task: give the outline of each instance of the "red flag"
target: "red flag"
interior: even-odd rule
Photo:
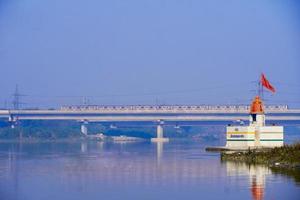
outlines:
[[[263,86],[272,92],[275,93],[275,89],[266,78],[264,74],[262,72],[261,77],[261,82],[262,86]]]

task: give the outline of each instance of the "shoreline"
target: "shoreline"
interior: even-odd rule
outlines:
[[[289,145],[285,145],[282,147],[277,147],[270,149],[250,149],[246,151],[230,152],[221,152],[221,161],[228,161],[243,162],[249,164],[262,164],[274,169],[285,169],[300,170],[300,142],[293,144]]]

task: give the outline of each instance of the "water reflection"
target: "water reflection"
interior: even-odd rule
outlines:
[[[84,153],[87,151],[87,143],[88,142],[84,141],[82,142],[81,143],[81,152]]]
[[[227,175],[230,176],[248,176],[249,178],[249,184],[250,190],[252,197],[253,200],[262,200],[264,199],[265,187],[266,177],[271,174],[271,172],[269,168],[265,166],[259,165],[250,165],[245,163],[235,162],[225,161]]]
[[[20,144],[14,143],[0,144],[0,199],[14,199],[18,200],[29,199],[33,200],[38,199],[48,200],[57,199],[96,199],[100,197],[107,199],[142,199],[146,196],[150,199],[185,199],[220,199],[220,197],[227,197],[232,200],[237,199],[261,199],[266,198],[268,189],[273,189],[271,184],[266,187],[266,179],[273,174],[268,168],[261,166],[251,166],[226,161],[223,166],[219,160],[219,154],[205,153],[203,145],[196,142],[186,142],[154,143],[149,142],[133,143],[110,143],[95,141],[91,142],[82,141],[80,142],[69,142]],[[287,182],[292,185],[286,185],[290,193],[296,195],[293,182]],[[281,193],[279,188],[275,193]],[[114,194],[123,194],[118,196]]]
[[[252,177],[251,186],[251,195],[252,193],[253,200],[263,200],[264,198],[264,186],[265,186],[264,184],[260,184],[258,180],[257,182],[257,177],[255,176]]]
[[[175,183],[190,182],[197,181],[194,178],[205,176],[210,173],[215,176],[213,173],[218,171],[220,166],[215,164],[219,161],[210,159],[203,163],[199,158],[203,155],[196,153],[188,155],[185,151],[178,150],[176,146],[168,149],[166,158],[164,155],[164,146],[170,144],[165,144],[161,142],[153,143],[149,143],[145,142],[141,143],[114,143],[92,142],[83,141],[79,143],[59,143],[29,144],[23,144],[24,148],[21,150],[21,144],[16,144],[6,145],[10,150],[9,156],[2,158],[1,165],[4,171],[11,175],[16,175],[20,172],[29,172],[42,173],[46,171],[56,171],[56,174],[68,181],[71,178],[78,178],[83,175],[80,179],[90,179],[104,180],[108,183],[125,182],[133,182],[139,184],[155,184],[158,179],[162,181]],[[29,162],[30,168],[24,165],[19,169],[16,168],[17,163],[29,161],[41,162],[37,165]],[[7,162],[12,167],[3,166],[3,161]],[[206,166],[211,164],[210,169]]]
[[[156,158],[157,156],[157,160],[158,166],[160,164],[162,159],[163,153],[163,148],[164,142],[162,142],[158,141],[157,143],[156,141],[156,148],[157,146],[156,152],[157,150]]]

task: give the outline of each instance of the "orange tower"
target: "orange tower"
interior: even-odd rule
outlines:
[[[256,96],[253,100],[250,107],[250,114],[264,114],[264,110],[263,103],[260,97],[258,96]]]
[[[252,125],[259,126],[263,126],[265,125],[265,121],[264,108],[263,103],[260,97],[258,96],[256,96],[253,100],[250,106],[250,124]]]

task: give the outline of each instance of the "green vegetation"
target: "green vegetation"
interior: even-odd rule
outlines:
[[[8,121],[0,120],[0,139],[5,140],[12,140],[17,139],[21,137],[24,139],[47,139],[51,140],[67,138],[81,138],[82,136],[80,129],[80,122],[72,121],[56,121],[33,120],[19,121],[15,129],[13,129],[9,126],[11,125]],[[206,141],[210,141],[217,140],[223,135],[224,129],[223,127],[204,126],[198,127],[188,127],[184,126],[179,128],[175,128],[171,126],[165,126],[164,129],[164,136],[171,138],[191,138],[198,139]],[[112,136],[125,135],[129,136],[145,138],[149,138],[156,137],[156,126],[147,126],[143,127],[141,124],[136,127],[132,127],[128,128],[125,124],[124,127],[118,127],[118,123],[115,128],[111,128],[109,123],[89,123],[87,126],[89,134],[104,133],[105,135]]]
[[[27,138],[30,139],[54,139],[74,137],[80,137],[80,126],[75,122],[52,121],[27,121],[25,122],[21,122],[13,129],[8,125],[10,124],[5,124],[0,127],[0,139],[15,139],[21,137],[25,139]]]
[[[249,150],[245,152],[236,152],[232,153],[224,152],[221,153],[221,160],[240,161],[245,162],[251,164],[263,164],[276,168],[299,168],[300,170],[300,143],[295,143],[297,144],[290,145],[286,145],[282,147],[278,147],[269,149],[261,149]]]

